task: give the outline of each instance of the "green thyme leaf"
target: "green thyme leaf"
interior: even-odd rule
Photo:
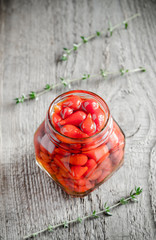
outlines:
[[[106,76],[107,78],[108,74],[106,70],[100,69],[101,76],[105,78]]]
[[[32,237],[36,237],[38,234],[37,233],[33,233],[32,236]]]
[[[31,99],[35,99],[36,97],[36,92],[33,91],[29,93],[30,100]]]
[[[120,69],[121,76],[124,75],[124,74],[129,72],[129,70],[127,68],[126,71],[123,67],[122,69]]]
[[[25,96],[23,94],[21,98],[15,98],[16,104],[21,103],[23,103],[25,99]]]
[[[62,77],[60,77],[60,79],[62,83],[65,87],[68,85],[67,81]]]
[[[110,34],[111,37],[113,33],[113,28],[111,22],[109,22],[109,26],[108,30]]]
[[[77,44],[73,44],[73,49],[75,52],[78,48],[78,45]]]
[[[63,224],[64,228],[68,228],[68,224],[66,220]]]
[[[96,33],[97,36],[100,36],[101,34],[98,30]]]
[[[44,89],[48,90],[49,89],[52,87],[48,84],[46,84]]]
[[[96,215],[96,211],[93,211],[92,216],[96,218],[97,218],[100,216]]]
[[[81,36],[81,38],[83,41],[83,43],[87,43],[89,41],[83,36]]]
[[[82,80],[85,80],[89,78],[90,76],[90,74],[85,74],[82,76]]]
[[[82,222],[82,218],[78,217],[77,220],[80,224]]]
[[[123,205],[128,203],[128,202],[125,198],[121,198],[123,199],[120,199],[120,203],[123,204]]]
[[[50,224],[48,227],[48,231],[52,231],[53,229],[53,228]]]
[[[136,191],[135,195],[138,195],[142,193],[142,189],[140,187],[136,188],[138,187],[135,187],[135,191]]]
[[[128,23],[126,22],[124,22],[125,28],[126,30],[128,27]]]
[[[68,59],[67,54],[63,54],[60,60],[65,61]]]
[[[146,69],[144,67],[140,67],[140,69],[142,72],[146,72]]]
[[[135,197],[130,200],[133,202],[138,202],[138,201]]]

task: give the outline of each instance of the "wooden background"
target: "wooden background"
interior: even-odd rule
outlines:
[[[67,229],[59,229],[52,233],[45,233],[36,238],[40,240],[59,239],[67,240],[80,239],[90,240],[97,239],[118,240],[122,239],[127,240],[132,239],[143,240],[156,239],[156,132],[156,1],[148,0],[125,0],[121,1],[101,0],[72,0],[43,0],[0,0],[0,239],[15,240],[21,239],[24,235],[43,228],[50,223],[55,224],[67,219],[72,219],[103,208],[104,202],[113,203],[125,196],[137,185],[143,187],[143,193],[139,198],[139,202],[114,209],[112,217],[101,216],[100,218],[73,225]],[[89,80],[78,83],[72,84],[72,89],[84,89],[94,91],[106,100],[114,117],[119,123],[127,136],[133,134],[140,125],[139,131],[132,138],[127,138],[125,156],[125,164],[111,179],[88,196],[82,199],[69,197],[43,172],[36,166],[33,145],[33,134],[44,118],[49,104],[58,94],[68,90],[63,88],[57,89],[43,96],[37,101],[28,102],[23,104],[15,105],[13,99],[24,93],[39,89],[47,83],[55,83],[59,81],[59,76],[72,77],[78,77],[87,72],[91,74],[98,72],[100,68],[105,68],[111,71],[117,70],[123,66],[130,69],[145,65],[147,73],[138,73],[115,77],[109,77],[106,81],[100,78],[93,81]],[[81,34],[87,36],[95,31],[107,28],[109,19],[115,24],[132,15],[139,11],[142,16],[129,23],[128,31],[124,27],[114,33],[111,38],[100,37],[79,49],[78,53],[71,55],[68,62],[58,63],[57,60],[61,53],[63,47],[71,47],[74,42],[79,42]]]

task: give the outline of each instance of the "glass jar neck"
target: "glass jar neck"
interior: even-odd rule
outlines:
[[[57,97],[51,104],[47,113],[45,121],[45,130],[49,137],[52,142],[60,147],[60,143],[64,143],[63,147],[68,149],[70,144],[70,148],[76,144],[81,144],[84,148],[89,145],[91,149],[99,146],[106,141],[108,137],[112,130],[113,125],[113,121],[111,116],[110,115],[109,109],[107,105],[104,100],[97,95],[91,92],[78,90],[79,91],[71,91],[63,94]],[[72,95],[77,95],[86,99],[87,98],[94,98],[99,104],[101,108],[105,113],[106,117],[106,122],[104,127],[100,132],[95,134],[95,135],[85,138],[70,138],[63,135],[54,128],[52,122],[52,115],[54,111],[54,105],[70,96],[74,96]]]

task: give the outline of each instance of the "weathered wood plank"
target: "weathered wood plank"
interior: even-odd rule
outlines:
[[[42,228],[49,224],[59,223],[65,219],[80,216],[103,207],[104,202],[112,203],[128,193],[136,185],[142,186],[144,191],[139,199],[139,203],[125,206],[114,210],[114,217],[107,218],[103,217],[64,229],[59,229],[52,233],[46,233],[36,239],[88,239],[109,239],[113,240],[128,239],[155,239],[156,213],[156,200],[155,196],[156,188],[155,149],[156,127],[156,84],[155,79],[156,71],[155,67],[156,57],[156,27],[155,23],[156,13],[156,1],[110,1],[106,0],[76,1],[51,1],[47,0],[23,1],[18,0],[10,1],[0,0],[0,7],[0,142],[0,239],[21,239],[23,235]],[[58,81],[59,76],[76,77],[86,72],[95,73],[101,68],[105,68],[109,70],[116,70],[123,66],[132,68],[144,65],[148,71],[143,74],[134,74],[121,77],[113,77],[106,80],[98,79],[94,81],[85,81],[73,84],[71,89],[84,89],[94,91],[107,101],[114,117],[119,123],[128,137],[140,126],[139,132],[127,140],[124,166],[106,183],[88,196],[82,199],[75,199],[68,196],[44,173],[36,166],[33,145],[33,133],[45,116],[50,100],[67,89],[57,89],[41,98],[36,103],[32,102],[17,106],[12,103],[12,99],[24,92],[39,89],[47,83],[54,83]],[[79,49],[78,53],[71,55],[69,61],[65,63],[56,62],[62,51],[62,47],[70,46],[79,40],[80,35],[86,36],[94,31],[107,28],[108,22],[117,23],[136,12],[140,12],[142,16],[130,23],[127,31],[121,29],[115,32],[111,38],[100,38],[91,42]]]

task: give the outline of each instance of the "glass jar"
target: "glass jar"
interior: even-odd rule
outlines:
[[[34,142],[36,158],[36,161],[40,168],[44,170],[65,192],[72,196],[79,197],[85,196],[103,183],[123,164],[124,158],[125,137],[122,131],[116,122],[115,122],[110,114],[109,108],[103,99],[94,93],[88,91],[77,90],[64,93],[56,98],[50,105],[45,119],[34,134]],[[75,95],[85,99],[94,99],[98,102],[106,117],[106,121],[102,130],[92,136],[84,138],[71,138],[63,135],[53,127],[52,120],[52,116],[55,106],[69,97]],[[79,163],[80,159],[85,161]]]

